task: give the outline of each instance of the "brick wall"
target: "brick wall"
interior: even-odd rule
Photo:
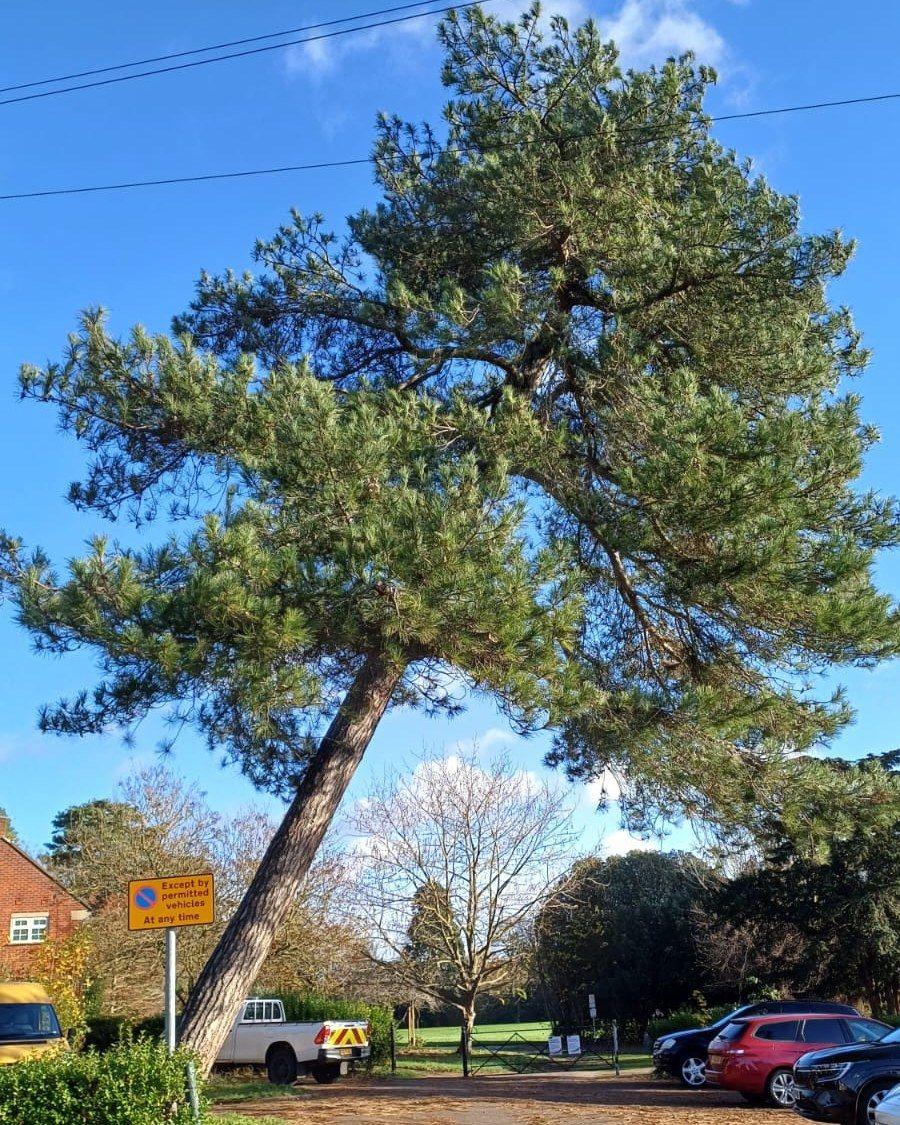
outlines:
[[[27,975],[32,955],[39,946],[32,944],[13,945],[10,941],[11,918],[15,914],[47,914],[49,918],[48,939],[61,938],[71,934],[87,914],[85,907],[54,880],[38,865],[8,840],[0,838],[0,966],[15,976]]]

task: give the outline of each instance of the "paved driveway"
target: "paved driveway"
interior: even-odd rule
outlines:
[[[598,1125],[791,1125],[793,1114],[748,1106],[739,1096],[723,1092],[691,1092],[641,1074],[616,1077],[593,1073],[570,1073],[547,1075],[492,1075],[468,1080],[447,1077],[349,1082],[329,1087],[311,1087],[303,1098],[265,1100],[232,1108],[244,1114],[281,1117],[285,1122],[309,1125],[392,1125],[409,1122],[418,1125],[560,1125],[560,1121],[588,1121]]]

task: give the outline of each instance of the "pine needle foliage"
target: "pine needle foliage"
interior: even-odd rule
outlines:
[[[840,829],[842,778],[799,753],[832,737],[852,715],[841,692],[820,699],[819,676],[839,665],[871,665],[898,652],[898,611],[872,582],[874,556],[899,538],[895,504],[856,486],[875,434],[850,387],[868,360],[848,309],[830,304],[826,287],[844,272],[853,248],[841,233],[804,234],[797,198],[782,195],[713,138],[702,100],[715,75],[686,56],[645,71],[624,71],[595,24],[544,23],[536,4],[513,24],[476,10],[448,17],[440,29],[449,98],[442,129],[380,118],[374,154],[380,200],[332,234],[321,217],[296,215],[256,251],[256,274],[202,275],[192,307],[174,323],[174,337],[111,339],[99,315],[88,316],[61,364],[23,371],[22,394],[52,403],[91,455],[71,501],[104,516],[158,522],[161,502],[175,529],[155,546],[129,551],[101,539],[58,580],[45,559],[8,540],[5,566],[27,628],[52,652],[87,644],[99,652],[105,678],[95,692],[47,709],[46,728],[83,734],[167,705],[262,782],[290,788],[313,752],[310,737],[369,653],[379,652],[407,671],[393,702],[448,706],[439,670],[453,668],[471,687],[497,698],[521,730],[553,729],[552,760],[579,778],[610,770],[626,779],[626,811],[635,825],[685,813],[734,829],[770,806],[793,830]],[[894,783],[882,770],[857,779],[867,809],[891,807]]]

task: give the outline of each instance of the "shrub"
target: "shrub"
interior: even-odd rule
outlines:
[[[13,1065],[0,1067],[0,1125],[174,1125],[190,1125],[192,1118],[185,1087],[185,1072],[188,1056],[181,1052],[169,1057],[162,1045],[146,1041],[113,1046],[103,1054],[92,1051],[81,1053],[54,1051],[33,1055]]]
[[[268,995],[281,1000],[284,1005],[286,1018],[291,1021],[360,1020],[368,1021],[371,1027],[371,1065],[388,1061],[390,1057],[390,1040],[394,1013],[388,1008],[361,1002],[327,998],[323,996],[275,991]]]
[[[32,955],[29,971],[29,978],[43,985],[51,997],[63,1030],[76,1040],[83,1035],[85,1029],[88,993],[91,985],[90,972],[91,947],[88,932],[82,928],[67,937],[48,940],[37,946]]]
[[[684,1030],[708,1025],[713,1023],[734,1009],[735,1005],[727,1005],[718,1007],[712,1007],[703,1012],[695,1010],[681,1010],[671,1013],[669,1016],[651,1020],[648,1024],[648,1036],[652,1040],[675,1031]]]
[[[87,1019],[84,1046],[102,1052],[117,1044],[141,1038],[161,1040],[163,1036],[164,1020],[162,1016],[153,1016],[138,1021],[125,1016],[100,1016]]]
[[[124,1040],[129,1040],[132,1035],[133,1026],[126,1016],[99,1016],[88,1018],[86,1022],[86,1032],[84,1042],[84,1048],[103,1052]]]

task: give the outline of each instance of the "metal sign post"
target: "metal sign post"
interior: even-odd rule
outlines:
[[[169,927],[165,932],[165,990],[164,1003],[165,1041],[167,1049],[170,1054],[174,1053],[176,1042],[176,981],[177,959],[177,929]]]

